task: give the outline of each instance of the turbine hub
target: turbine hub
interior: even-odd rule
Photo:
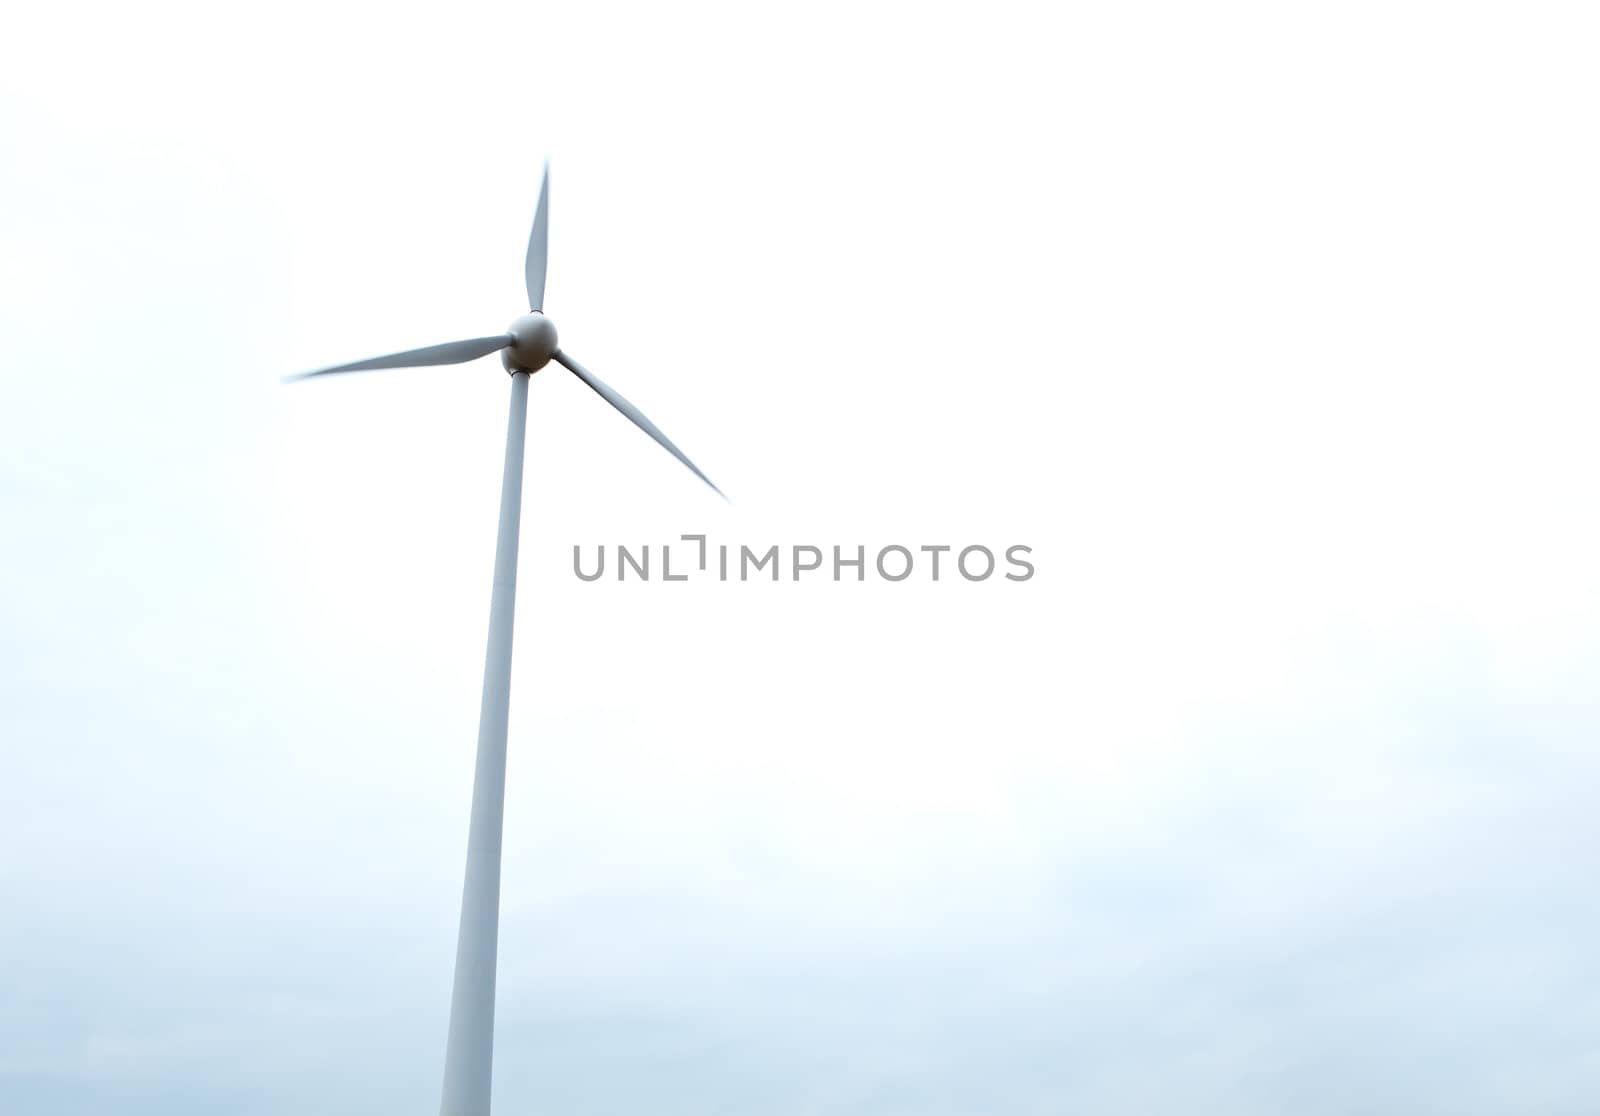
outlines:
[[[535,311],[520,316],[511,323],[507,331],[514,340],[513,344],[501,351],[503,365],[508,372],[536,372],[551,360],[558,347],[557,331],[551,322],[542,313]]]

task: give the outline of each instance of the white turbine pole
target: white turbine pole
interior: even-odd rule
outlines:
[[[499,902],[509,704],[527,402],[530,372],[513,372],[512,384],[468,846],[442,1092],[441,1116],[487,1116],[490,1110]]]

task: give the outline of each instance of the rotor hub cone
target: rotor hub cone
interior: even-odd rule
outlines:
[[[553,324],[542,313],[535,311],[520,316],[511,323],[506,332],[513,338],[513,344],[501,350],[503,365],[508,372],[536,372],[550,362],[558,347],[557,332]]]

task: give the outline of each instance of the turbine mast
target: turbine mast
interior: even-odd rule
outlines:
[[[490,1111],[498,929],[509,704],[529,372],[513,372],[470,825],[442,1093],[441,1116],[488,1116]]]

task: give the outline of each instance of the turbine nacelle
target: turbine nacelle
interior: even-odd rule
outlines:
[[[536,372],[551,361],[558,349],[557,331],[551,321],[537,310],[517,317],[509,326],[507,332],[513,340],[512,344],[501,350],[502,362],[508,372]]]

